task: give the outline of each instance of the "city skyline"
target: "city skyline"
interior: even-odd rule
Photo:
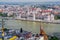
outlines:
[[[53,2],[60,1],[60,0],[0,0],[0,2]]]

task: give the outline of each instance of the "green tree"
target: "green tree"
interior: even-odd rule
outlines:
[[[60,40],[55,36],[54,36],[49,39],[50,40]]]
[[[7,13],[5,13],[1,15],[3,16],[1,17],[7,17]]]
[[[0,14],[1,17],[3,15],[1,11]]]
[[[58,19],[60,19],[60,16],[56,15],[55,17],[56,21]]]
[[[0,16],[3,17],[7,17],[7,13],[4,13],[0,12]]]

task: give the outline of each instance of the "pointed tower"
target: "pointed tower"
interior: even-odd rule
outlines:
[[[2,18],[2,39],[3,40],[4,40],[4,24],[3,23],[4,23]]]
[[[44,40],[48,40],[48,37],[43,29],[42,22],[40,25],[40,34],[43,35],[44,39]]]

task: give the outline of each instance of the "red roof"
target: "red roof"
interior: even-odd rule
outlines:
[[[46,13],[47,12],[51,12],[51,10],[43,10],[41,11]]]

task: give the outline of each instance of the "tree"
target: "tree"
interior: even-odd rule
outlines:
[[[4,27],[4,31],[9,31],[9,29],[5,28]]]
[[[5,13],[1,15],[3,16],[1,17],[7,17],[7,13]]]
[[[1,11],[0,14],[1,17],[3,15]]]
[[[55,17],[56,21],[58,19],[60,19],[60,16],[56,15]]]
[[[55,36],[54,36],[49,39],[50,40],[60,40]]]
[[[7,13],[3,13],[3,15],[1,11],[0,13],[0,16],[3,17],[7,17]]]

